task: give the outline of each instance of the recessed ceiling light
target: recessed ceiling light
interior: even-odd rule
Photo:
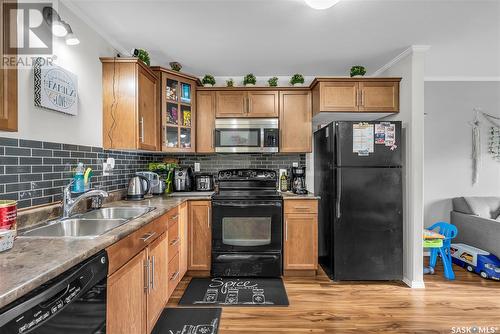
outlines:
[[[341,0],[304,0],[306,4],[310,7],[314,9],[321,10],[327,9],[337,4]]]

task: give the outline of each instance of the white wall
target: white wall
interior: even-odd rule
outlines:
[[[423,279],[423,267],[422,258],[423,254],[422,243],[423,213],[423,182],[424,168],[423,163],[424,111],[424,76],[425,54],[428,48],[424,47],[414,46],[404,53],[384,71],[381,71],[380,76],[397,77],[403,77],[400,86],[400,113],[389,118],[395,120],[403,121],[404,133],[404,168],[403,172],[404,182],[403,194],[404,212],[403,234],[404,250],[404,280],[409,286],[417,288],[424,286]]]
[[[483,111],[500,117],[500,82],[425,82],[425,183],[425,225],[428,226],[439,220],[449,221],[450,217],[449,213],[452,208],[451,198],[462,196],[500,196],[500,163],[493,160],[487,153],[489,123],[481,117],[482,164],[480,169],[479,180],[476,185],[472,185],[471,140],[471,127],[469,123],[473,118],[472,108],[480,107]]]
[[[80,44],[76,46],[67,46],[63,39],[55,39],[53,52],[57,57],[55,64],[75,73],[78,77],[79,108],[77,116],[71,116],[60,113],[39,108],[34,106],[33,97],[33,70],[19,69],[18,74],[18,132],[12,133],[0,131],[0,136],[85,145],[102,146],[102,81],[100,56],[112,56],[116,54],[115,50],[96,32],[82,21],[59,1],[58,12],[63,19],[71,25],[72,29],[80,40]]]

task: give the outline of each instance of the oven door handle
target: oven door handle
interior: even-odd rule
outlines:
[[[238,254],[223,254],[223,255],[216,256],[218,260],[226,261],[241,260],[260,259],[264,259],[271,258],[276,259],[279,257],[276,255],[258,255]]]

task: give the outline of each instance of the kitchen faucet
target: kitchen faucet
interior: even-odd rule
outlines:
[[[104,198],[108,197],[108,193],[106,191],[99,189],[93,189],[83,193],[75,199],[72,198],[70,188],[74,180],[73,180],[63,189],[63,214],[62,218],[68,218],[74,208],[81,200],[97,196]]]

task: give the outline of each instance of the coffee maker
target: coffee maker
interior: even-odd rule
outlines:
[[[292,180],[291,184],[293,193],[298,194],[307,194],[306,186],[305,181],[305,167],[293,167],[292,170]]]

